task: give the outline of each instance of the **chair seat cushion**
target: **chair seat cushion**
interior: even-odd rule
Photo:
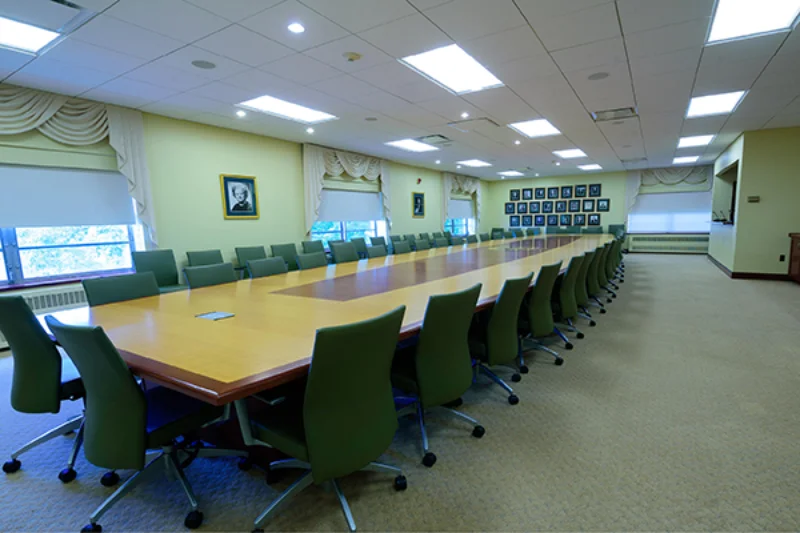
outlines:
[[[61,377],[60,400],[76,400],[85,397],[85,389],[78,370],[67,356],[62,354],[62,368]]]
[[[223,414],[223,408],[210,405],[165,387],[156,386],[146,390],[147,410],[147,448],[150,449],[169,444],[174,438],[197,429],[219,417]]]
[[[257,413],[252,416],[254,435],[257,439],[267,443],[283,453],[302,461],[309,461],[303,418],[302,396],[297,398],[289,397],[283,402],[275,406]]]
[[[163,294],[187,290],[189,288],[185,285],[173,285],[169,286],[159,287],[159,290],[161,294]]]

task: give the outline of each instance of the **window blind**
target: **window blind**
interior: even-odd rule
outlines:
[[[709,232],[711,223],[711,212],[712,194],[710,190],[706,192],[690,192],[647,194],[640,194],[637,199],[628,216],[628,233],[688,233]]]
[[[323,189],[319,216],[318,221],[358,221],[379,220],[383,218],[380,193]]]
[[[467,219],[474,218],[473,200],[458,199],[450,198],[448,209],[448,217],[454,219],[463,218]]]

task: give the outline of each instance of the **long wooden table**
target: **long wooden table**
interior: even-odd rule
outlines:
[[[429,296],[461,290],[482,282],[479,308],[493,303],[507,278],[521,277],[545,265],[562,261],[565,268],[570,259],[613,240],[611,235],[562,235],[545,237],[510,239],[444,248],[354,262],[192,290],[100,306],[53,313],[66,324],[102,326],[131,368],[140,376],[215,405],[223,405],[289,381],[307,372],[317,328],[354,322],[377,316],[403,304],[407,307],[400,338],[410,336],[419,330]],[[216,321],[202,320],[195,315],[214,311],[235,313],[234,317]]]

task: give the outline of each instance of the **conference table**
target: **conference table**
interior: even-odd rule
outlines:
[[[401,305],[407,306],[400,336],[401,340],[419,332],[429,295],[451,293],[482,283],[478,309],[490,305],[498,296],[506,279],[521,277],[546,265],[561,261],[563,270],[571,258],[593,250],[614,238],[606,234],[540,236],[490,241],[390,256],[253,279],[93,307],[62,311],[51,314],[66,324],[101,326],[134,372],[143,378],[220,407],[295,379],[307,373],[317,329],[360,321],[383,314]],[[229,312],[235,316],[214,321],[196,317],[209,312]]]

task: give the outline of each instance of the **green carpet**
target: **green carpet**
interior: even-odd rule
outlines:
[[[428,417],[431,448],[440,460],[431,470],[421,466],[417,428],[405,420],[385,461],[405,468],[410,488],[404,493],[393,492],[390,475],[354,474],[341,482],[360,530],[423,531],[772,531],[800,529],[800,288],[791,283],[730,280],[701,256],[628,255],[626,282],[606,315],[597,315],[597,328],[583,327],[587,335],[571,352],[561,350],[567,364],[557,368],[544,353],[531,359],[531,373],[515,386],[521,404],[511,407],[500,389],[483,380],[466,396],[463,411],[479,419],[488,431],[482,440],[471,438],[470,427],[446,418]],[[79,458],[77,480],[65,487],[55,478],[68,454],[72,439],[62,438],[22,456],[23,470],[13,475],[0,475],[0,531],[79,530],[91,512],[111,491],[98,483],[101,471]],[[206,517],[203,531],[250,531],[254,517],[295,477],[294,473],[271,489],[257,471],[240,472],[232,460],[197,460],[187,471]],[[103,518],[104,531],[180,531],[188,507],[177,484],[162,477],[137,489]],[[278,518],[265,526],[270,530],[347,530],[334,493],[312,487],[290,504]],[[11,358],[0,356],[0,452],[4,454],[66,418],[74,408],[53,416],[27,416],[13,412],[8,404]]]

